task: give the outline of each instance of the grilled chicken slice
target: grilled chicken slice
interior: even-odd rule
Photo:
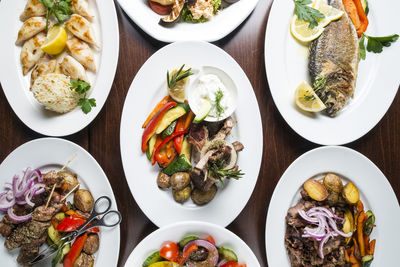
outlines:
[[[23,21],[27,20],[28,18],[35,17],[45,16],[46,14],[46,9],[44,5],[37,0],[28,0],[25,6],[25,8],[23,12],[20,16],[20,20]]]
[[[96,43],[94,31],[91,24],[88,20],[81,16],[76,14],[72,14],[70,18],[65,24],[65,25],[70,32],[77,37],[82,40],[97,47],[99,47],[100,46]]]
[[[94,16],[90,13],[89,9],[89,5],[87,0],[73,0],[70,4],[71,9],[73,13],[80,15],[84,17],[90,21],[92,20]]]
[[[76,60],[72,57],[67,55],[59,65],[61,73],[71,77],[73,79],[80,79],[85,81],[89,81],[87,77],[86,72],[83,66]]]
[[[18,33],[18,38],[15,43],[16,45],[20,45],[26,40],[34,36],[45,29],[46,27],[46,19],[43,17],[31,17],[24,22],[21,28]]]
[[[39,77],[46,74],[54,72],[56,67],[56,61],[55,59],[49,60],[45,57],[42,57],[39,62],[33,69],[31,75],[31,86],[33,85],[35,80]]]
[[[94,55],[93,52],[87,43],[84,42],[75,37],[73,37],[66,42],[66,46],[68,51],[71,55],[74,58],[86,68],[94,72],[96,72],[96,67],[94,59]]]
[[[20,60],[22,65],[23,74],[25,75],[34,67],[36,63],[40,60],[44,53],[40,48],[46,39],[46,34],[42,33],[37,34],[37,35],[25,42],[21,50],[20,56]]]

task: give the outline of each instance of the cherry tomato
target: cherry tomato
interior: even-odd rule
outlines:
[[[149,0],[149,5],[152,10],[156,13],[160,15],[166,15],[170,14],[170,13],[172,9],[172,5],[169,5],[165,6],[153,1]]]
[[[213,244],[214,245],[215,245],[215,241],[213,237],[210,235],[209,235],[204,238],[204,239]]]
[[[160,253],[160,256],[170,261],[177,262],[178,262],[179,258],[179,249],[177,244],[173,242],[171,242],[167,241],[169,242],[165,242],[159,253]]]
[[[220,267],[247,267],[247,265],[245,264],[240,264],[237,262],[229,262],[225,264]]]

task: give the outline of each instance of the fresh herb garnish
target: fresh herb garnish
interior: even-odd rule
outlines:
[[[312,101],[316,99],[314,95],[304,95],[303,98],[307,101]]]
[[[321,74],[319,75],[315,78],[315,80],[313,84],[313,88],[315,92],[321,90],[323,90],[325,88],[327,80],[325,76]]]
[[[399,39],[399,35],[397,34],[381,37],[375,37],[369,36],[363,33],[363,35],[359,42],[360,52],[360,56],[361,60],[366,58],[366,54],[365,49],[369,52],[377,53],[381,53],[383,51],[383,47],[387,47],[391,46],[392,43],[397,41]],[[367,39],[367,45],[365,48],[365,39]]]
[[[183,64],[178,71],[174,72],[170,77],[169,71],[167,71],[167,84],[170,89],[173,89],[178,81],[182,80],[193,74],[191,71],[191,68],[187,69],[188,70],[183,71],[185,64]]]
[[[321,19],[325,18],[324,14],[323,14],[319,11],[309,6],[308,5],[313,2],[311,1],[313,0],[293,0],[295,5],[295,10],[294,10],[299,19],[310,23],[308,28],[313,28],[318,25],[318,20],[316,19]]]
[[[234,168],[226,170],[224,170],[222,166],[225,164],[223,162],[218,164],[216,163],[211,163],[209,166],[209,174],[213,177],[220,180],[220,181],[223,185],[222,179],[223,181],[223,178],[230,178],[238,180],[239,179],[245,174],[240,170],[234,170]]]
[[[221,0],[213,0],[213,13],[216,14],[217,14],[217,13],[220,8],[221,4]]]
[[[96,107],[96,100],[93,98],[88,99],[86,96],[87,92],[89,91],[91,87],[89,83],[80,79],[76,80],[71,79],[70,81],[72,86],[69,89],[74,90],[79,94],[84,96],[80,98],[78,102],[78,106],[80,106],[82,110],[85,114],[87,114],[91,111],[92,107]]]
[[[218,118],[220,118],[222,113],[224,112],[224,108],[221,105],[221,101],[224,95],[221,89],[219,88],[217,92],[215,94],[215,107],[217,114]]]
[[[48,31],[49,19],[53,13],[56,18],[59,24],[63,23],[63,22],[67,21],[72,13],[72,11],[69,6],[72,1],[73,0],[37,0],[40,2],[45,6],[47,11],[46,14],[46,32]]]

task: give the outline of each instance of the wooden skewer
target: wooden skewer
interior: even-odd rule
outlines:
[[[60,202],[64,201],[69,195],[77,189],[80,185],[79,182],[75,187],[68,192],[61,200]]]
[[[52,195],[54,192],[56,185],[56,183],[55,183],[52,188],[51,192],[46,203],[45,208],[47,208],[52,197]]]
[[[67,163],[58,171],[63,171],[77,156],[77,154],[74,154],[71,158],[71,159],[67,161]]]

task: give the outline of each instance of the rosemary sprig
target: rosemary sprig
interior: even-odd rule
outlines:
[[[167,84],[169,88],[169,89],[173,89],[178,81],[182,80],[193,74],[191,71],[191,68],[187,69],[188,70],[183,71],[185,64],[183,64],[178,71],[175,72],[171,75],[170,76],[169,71],[167,71]]]
[[[222,179],[225,178],[230,178],[238,180],[238,179],[243,178],[241,177],[245,174],[240,170],[234,171],[232,167],[232,169],[224,170],[222,166],[224,165],[222,164],[211,163],[209,166],[209,172],[211,176],[220,180],[222,184]]]

